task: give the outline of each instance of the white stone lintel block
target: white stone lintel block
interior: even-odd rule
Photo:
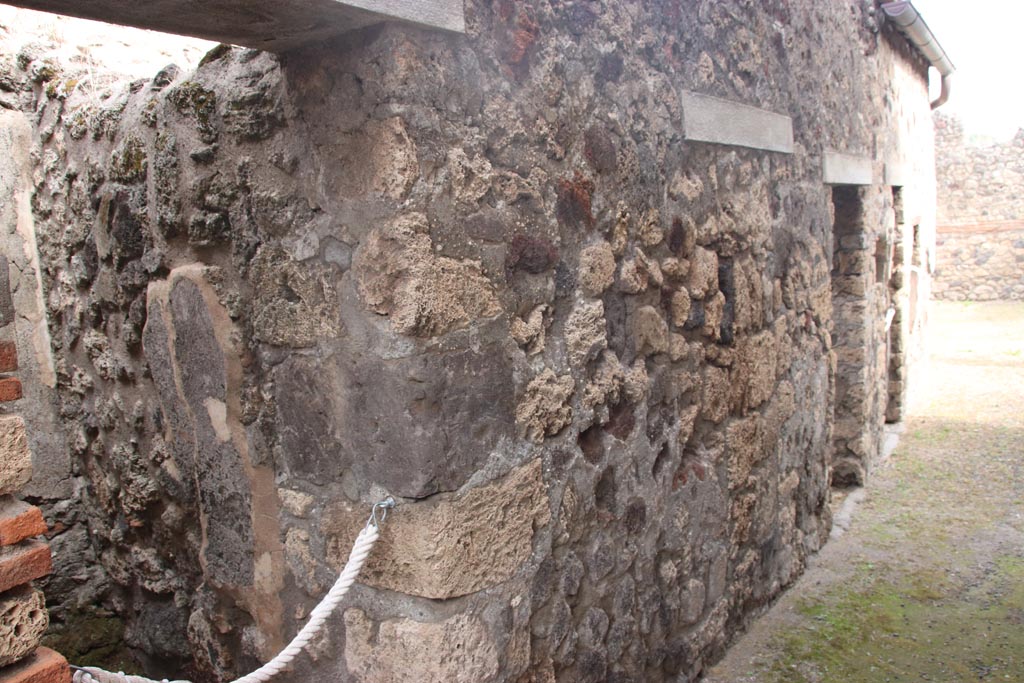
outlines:
[[[686,140],[736,146],[783,153],[793,153],[793,136],[792,119],[787,116],[733,101],[684,90],[681,96],[684,134]]]
[[[827,150],[823,154],[822,164],[823,168],[823,179],[825,184],[836,185],[856,185],[860,186],[873,184],[873,160],[869,157]]]

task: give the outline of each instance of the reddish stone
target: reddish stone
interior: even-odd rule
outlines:
[[[14,341],[0,341],[0,372],[12,372],[18,369],[17,347]]]
[[[22,398],[22,386],[20,380],[13,378],[0,379],[0,402],[8,402],[18,400]]]
[[[0,593],[47,575],[52,571],[52,560],[49,545],[41,541],[25,541],[20,544],[12,546],[0,547]]]
[[[26,539],[45,533],[47,528],[40,509],[26,503],[9,498],[0,498],[0,546],[7,546],[16,544]]]
[[[45,647],[40,647],[34,654],[15,664],[0,670],[0,683],[69,683],[72,679],[69,666],[65,658],[56,652]]]

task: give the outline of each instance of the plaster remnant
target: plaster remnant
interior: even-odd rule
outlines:
[[[227,423],[227,405],[222,401],[208,396],[203,402],[206,408],[211,424],[218,439],[222,442],[227,442],[231,440],[232,435],[229,427]]]

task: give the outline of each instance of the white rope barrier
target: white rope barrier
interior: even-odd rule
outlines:
[[[231,683],[265,683],[285,669],[322,629],[328,617],[336,608],[353,584],[379,536],[380,524],[386,519],[387,511],[395,506],[394,500],[389,498],[382,502],[374,504],[369,521],[357,537],[345,567],[327,594],[311,613],[308,621],[287,646],[271,660],[251,673],[237,679]],[[111,672],[93,667],[74,667],[73,683],[191,683],[188,681],[157,681],[144,677]]]

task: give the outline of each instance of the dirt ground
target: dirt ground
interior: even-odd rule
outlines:
[[[937,303],[931,305],[930,360],[898,448],[875,472],[846,532],[828,543],[802,578],[735,644],[723,661],[709,672],[705,683],[945,682],[992,681],[1024,683],[1024,303]]]

